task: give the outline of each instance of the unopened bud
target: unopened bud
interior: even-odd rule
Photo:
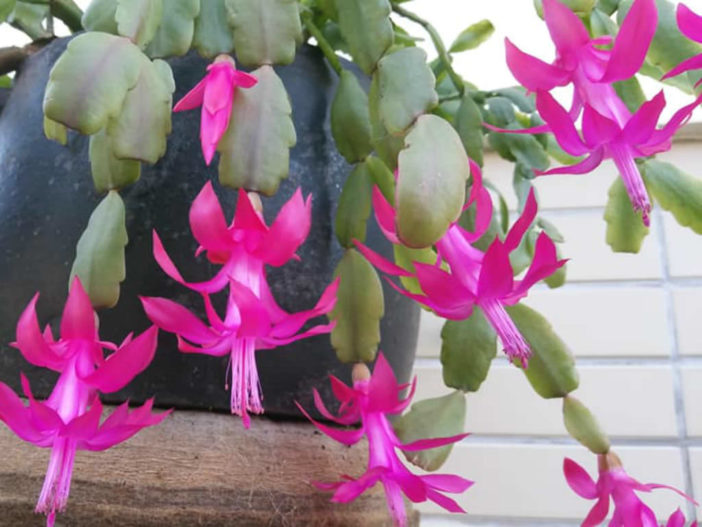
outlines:
[[[232,66],[232,67],[236,68],[236,64],[235,61],[230,55],[226,54],[220,54],[214,59],[214,63],[229,62]]]

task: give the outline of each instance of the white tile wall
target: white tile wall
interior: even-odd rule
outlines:
[[[669,213],[656,209],[652,219],[652,228],[639,255],[614,254],[606,244],[603,214],[609,187],[617,172],[607,162],[589,176],[544,177],[535,180],[544,217],[554,222],[567,239],[561,250],[569,259],[568,284],[556,291],[537,285],[525,302],[545,315],[577,356],[582,383],[574,394],[590,407],[612,439],[629,472],[641,481],[671,484],[702,499],[702,287],[702,238],[679,226]],[[571,493],[561,473],[562,456],[571,456],[595,474],[595,458],[568,437],[562,424],[561,401],[540,399],[517,368],[510,365],[500,353],[479,393],[467,395],[466,429],[473,434],[457,446],[443,470],[461,474],[477,482],[461,499],[469,515],[449,516],[437,507],[422,504],[423,526],[455,525],[492,526],[515,525],[579,525],[591,504]],[[419,379],[417,399],[441,395],[449,390],[443,386],[439,357],[442,320],[427,312],[422,315],[416,372]],[[485,174],[504,192],[512,209],[516,206],[511,189],[511,165],[493,156],[487,158]],[[699,144],[678,143],[665,158],[692,174],[701,170]],[[645,499],[663,519],[680,505],[690,515],[694,513],[672,492],[656,491]],[[702,520],[702,510],[697,509],[697,518]]]

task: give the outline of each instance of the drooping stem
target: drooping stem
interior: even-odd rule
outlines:
[[[339,59],[331,45],[320,30],[313,21],[311,13],[308,11],[303,11],[301,14],[301,18],[305,27],[314,38],[316,39],[318,46],[331,66],[338,75],[341,75],[343,69]]]
[[[429,35],[436,49],[440,59],[443,63],[453,84],[461,96],[465,91],[464,81],[453,68],[450,57],[444,44],[437,30],[426,20],[397,4],[393,4],[392,8],[394,12],[422,26]]]

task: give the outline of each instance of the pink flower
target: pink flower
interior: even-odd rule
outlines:
[[[261,349],[269,349],[311,336],[331,332],[335,323],[314,326],[303,332],[297,333],[309,319],[328,313],[335,306],[338,279],[327,288],[313,309],[292,314],[287,313],[279,307],[271,295],[264,278],[266,296],[258,298],[252,290],[235,280],[230,281],[227,309],[224,319],[219,317],[212,305],[208,294],[203,294],[209,327],[183,306],[165,298],[141,298],[145,311],[152,322],[162,329],[178,335],[178,347],[182,352],[207,354],[213,356],[230,355],[231,383],[231,412],[241,416],[245,427],[250,428],[249,412],[256,414],[263,413],[261,388],[256,365],[255,352]]]
[[[129,412],[127,402],[119,407],[100,425],[102,406],[97,395],[98,391],[109,393],[121,389],[135,376],[146,368],[153,358],[157,342],[157,328],[152,327],[134,339],[130,333],[120,346],[99,340],[94,312],[80,281],[77,277],[73,282],[64,310],[61,323],[61,338],[56,342],[48,325],[42,335],[39,327],[35,310],[38,294],[31,301],[20,317],[17,327],[17,340],[13,345],[18,348],[28,362],[60,372],[58,380],[48,399],[43,402],[35,401],[28,380],[22,375],[23,392],[29,403],[27,407],[8,385],[0,383],[0,419],[22,439],[38,446],[52,449],[49,465],[36,510],[48,514],[47,525],[53,525],[56,512],[64,510],[68,498],[74,458],[77,449],[104,450],[131,437],[142,428],[160,423],[170,412],[155,415],[151,413],[153,400],[149,400],[141,407]],[[114,352],[105,359],[102,348],[110,348]]]
[[[505,310],[504,305],[514,305],[525,296],[532,285],[549,276],[567,261],[557,259],[555,244],[543,231],[537,239],[533,261],[522,280],[514,280],[514,274],[508,255],[516,249],[536,216],[537,206],[533,191],[529,195],[523,212],[503,241],[496,238],[485,253],[471,245],[486,232],[492,216],[492,201],[483,185],[479,167],[471,161],[473,184],[466,207],[476,203],[476,227],[474,232],[469,232],[454,222],[436,245],[438,252],[436,264],[413,262],[415,273],[399,267],[360,243],[356,242],[357,247],[371,263],[387,274],[416,278],[424,294],[413,294],[390,282],[398,291],[431,309],[440,316],[448,319],[459,320],[470,317],[476,305],[480,307],[500,338],[510,360],[519,359],[525,367],[530,354],[529,346]],[[395,211],[378,189],[374,187],[373,200],[376,219],[388,239],[394,243],[400,243],[395,228]]]
[[[669,517],[665,527],[686,527],[686,520],[685,516],[679,508]],[[690,527],[697,527],[698,523],[695,521],[690,524]]]
[[[677,21],[680,31],[691,40],[702,43],[702,17],[696,14],[683,3],[678,4],[676,13]],[[702,54],[697,55],[685,60],[663,76],[661,80],[676,76],[684,72],[696,69],[702,68]],[[696,86],[702,81],[696,82]]]
[[[597,500],[582,524],[582,527],[593,527],[601,524],[608,515],[610,503],[610,496],[614,502],[614,511],[609,527],[658,527],[658,522],[655,515],[651,509],[641,501],[636,492],[649,492],[653,490],[663,488],[671,490],[691,501],[695,502],[680,491],[670,486],[657,484],[643,484],[630,477],[624,470],[618,457],[613,452],[605,455],[598,455],[599,477],[596,484],[585,470],[571,459],[565,457],[563,468],[566,479],[570,487],[580,496],[586,499]],[[677,527],[684,524],[684,516],[678,511],[671,516],[668,522],[668,527]]]
[[[631,77],[640,69],[655,32],[658,17],[655,0],[635,0],[622,24],[611,49],[602,48],[611,42],[612,38],[608,36],[592,39],[582,21],[566,6],[557,0],[543,0],[544,18],[556,48],[556,58],[551,65],[523,52],[506,39],[506,57],[508,66],[517,80],[531,92],[548,91],[557,86],[564,86],[572,82],[574,87],[571,115],[576,118],[585,103],[609,119],[623,126],[631,114],[612,88],[612,83]]]
[[[296,257],[295,252],[308,235],[311,222],[311,196],[304,200],[299,188],[282,209],[269,229],[247,193],[240,189],[235,215],[231,225],[227,227],[222,210],[209,181],[195,199],[190,210],[191,229],[199,244],[196,255],[204,251],[210,261],[223,266],[212,279],[201,283],[186,282],[166,253],[158,236],[154,232],[154,257],[166,273],[180,283],[203,294],[209,325],[208,327],[183,306],[164,298],[141,298],[148,317],[158,326],[177,335],[180,351],[218,356],[230,355],[231,373],[231,412],[241,416],[245,427],[250,427],[249,412],[259,414],[263,412],[261,389],[255,359],[255,350],[274,348],[306,337],[330,332],[335,324],[319,325],[301,333],[297,333],[309,319],[328,313],[335,305],[338,280],[329,286],[313,309],[290,315],[279,307],[270,290],[266,277],[264,264],[279,266]],[[225,319],[220,318],[212,306],[209,295],[225,288],[229,288]]]
[[[231,110],[236,87],[250,88],[257,83],[256,77],[242,71],[237,70],[234,60],[228,55],[220,55],[207,68],[208,74],[173,107],[174,112],[189,110],[202,106],[201,115],[201,127],[200,134],[202,150],[207,166],[211,162],[218,144],[228,127],[231,115]]]
[[[638,168],[635,162],[636,158],[649,156],[670,149],[673,135],[689,118],[702,99],[698,97],[694,102],[678,110],[667,124],[661,129],[656,128],[660,115],[666,103],[662,90],[656,97],[645,103],[622,125],[603,115],[589,105],[585,106],[582,123],[583,140],[576,130],[574,119],[555,100],[548,92],[537,93],[537,107],[540,114],[549,126],[560,146],[569,153],[576,156],[588,154],[587,158],[577,164],[560,167],[536,174],[541,175],[570,173],[581,174],[593,170],[606,158],[611,158],[619,170],[635,211],[641,212],[644,224],[648,226],[651,203]]]
[[[191,230],[199,245],[195,255],[205,252],[211,262],[223,265],[213,279],[200,283],[186,282],[168,256],[158,235],[153,232],[154,258],[170,277],[189,288],[204,293],[215,293],[226,287],[231,279],[248,286],[258,298],[270,297],[270,293],[265,278],[264,265],[281,266],[292,258],[298,259],[295,252],[308,235],[311,223],[311,195],[305,201],[299,188],[280,211],[276,219],[270,227],[266,225],[260,213],[244,190],[239,190],[236,212],[231,225],[227,227],[221,207],[210,182],[207,182],[192,204],[189,215]]]
[[[360,421],[360,429],[343,430],[324,425],[312,419],[298,403],[299,408],[321,431],[335,440],[347,445],[355,444],[365,435],[368,441],[369,454],[368,469],[357,479],[344,475],[342,481],[330,483],[314,482],[317,487],[324,490],[334,490],[332,502],[348,503],[379,482],[384,486],[388,507],[395,525],[399,527],[407,525],[407,520],[402,493],[415,503],[431,500],[450,512],[466,512],[454,501],[441,492],[462,493],[474,483],[460,476],[445,474],[416,475],[407,469],[396,453],[396,449],[407,451],[416,451],[448,445],[460,440],[469,434],[462,434],[450,437],[418,440],[409,444],[402,444],[395,434],[386,415],[401,414],[410,403],[417,380],[413,381],[409,396],[403,400],[398,395],[407,385],[399,386],[392,370],[383,355],[379,353],[372,376],[364,364],[355,365],[353,387],[349,387],[334,376],[330,376],[333,393],[341,403],[338,416],[334,416],[325,407],[318,392],[314,390],[315,406],[326,419],[346,426]]]

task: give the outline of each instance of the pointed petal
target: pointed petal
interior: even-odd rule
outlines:
[[[601,525],[609,511],[609,495],[602,495],[589,512],[587,516],[582,523],[580,527],[595,527]]]
[[[597,496],[597,487],[595,483],[588,473],[578,464],[570,458],[564,458],[563,467],[564,474],[568,484],[575,493],[586,499],[595,499]]]
[[[158,330],[156,326],[152,326],[135,339],[109,356],[102,365],[91,374],[83,378],[83,381],[104,393],[112,393],[126,386],[133,378],[144,370],[151,362],[156,350],[158,335]]]
[[[676,17],[679,28],[682,33],[690,39],[702,43],[702,16],[696,14],[688,7],[684,4],[680,3],[677,8]]]
[[[234,221],[234,229],[250,230],[266,232],[268,229],[262,218],[254,208],[247,194],[244,189],[239,189]]]
[[[604,157],[604,150],[600,148],[596,150],[589,156],[580,162],[572,165],[567,165],[550,169],[546,171],[535,171],[536,176],[564,174],[582,174],[590,172],[600,165]]]
[[[203,108],[211,114],[222,113],[230,114],[232,105],[234,88],[233,83],[233,77],[234,67],[228,62],[220,62],[209,65],[208,69],[208,74],[206,78],[206,84],[203,97]]]
[[[232,338],[221,338],[209,344],[200,346],[195,346],[190,344],[181,337],[177,335],[178,350],[185,353],[192,353],[203,354],[213,356],[224,356],[230,354],[232,343]]]
[[[534,257],[523,279],[519,281],[513,292],[507,297],[503,299],[506,304],[512,305],[525,296],[533,285],[549,276],[566,263],[566,259],[558,260],[555,244],[545,232],[541,232],[536,243],[534,253]]]
[[[634,115],[630,119],[624,127],[622,135],[623,139],[630,145],[636,145],[647,142],[655,130],[660,116],[666,104],[665,96],[662,89],[653,99],[642,104]]]
[[[402,288],[393,282],[389,278],[384,277],[389,285],[397,292],[427,307],[432,310],[441,317],[453,320],[462,320],[469,317],[473,310],[474,304],[466,300],[459,305],[455,306],[451,306],[439,305],[427,296],[412,293]]]
[[[289,344],[296,341],[305,339],[313,336],[327,334],[331,332],[336,325],[336,321],[332,321],[332,322],[315,326],[303,332],[287,337],[260,337],[260,342],[266,345],[261,347],[262,348],[269,349]]]
[[[700,95],[690,104],[683,107],[676,111],[666,125],[661,129],[654,131],[648,141],[644,144],[639,145],[639,149],[653,149],[651,153],[657,153],[669,149],[672,136],[676,133],[678,129],[686,123],[690,118],[694,110],[699,106],[702,101],[702,95]],[[664,147],[661,150],[656,148],[660,146]]]
[[[453,436],[438,438],[422,439],[406,444],[399,445],[399,448],[404,451],[419,451],[448,445],[457,442],[470,435],[469,433],[464,433]]]
[[[25,397],[29,400],[29,418],[32,423],[39,430],[43,432],[58,432],[63,428],[64,422],[55,410],[44,403],[36,400],[32,393],[29,381],[24,374],[21,374],[21,383]]]
[[[349,422],[344,419],[334,415],[327,409],[317,389],[313,389],[313,394],[314,402],[315,406],[321,415],[326,419],[330,421],[340,425],[347,426],[353,423],[353,421]]]
[[[358,241],[354,239],[354,244],[359,251],[368,261],[382,272],[395,276],[402,276],[409,277],[414,275],[403,268],[398,266],[379,254]]]
[[[189,220],[193,235],[200,245],[207,251],[218,251],[227,252],[231,250],[233,243],[218,199],[213,189],[212,184],[208,181],[203,187],[193,202],[189,212]]]
[[[592,147],[606,144],[612,141],[619,136],[622,130],[616,122],[602,115],[590,106],[586,105],[583,112],[583,119],[582,123],[583,135],[586,143]]]
[[[333,375],[329,375],[332,391],[335,397],[342,403],[346,403],[354,400],[357,396],[356,392],[353,388],[349,386]]]
[[[666,527],[685,527],[686,518],[679,507],[669,518],[667,522]]]
[[[535,196],[535,192],[532,187],[528,195],[523,212],[508,232],[504,242],[504,248],[509,252],[511,252],[519,246],[524,235],[532,224],[537,213],[538,207]]]
[[[475,301],[475,295],[463,285],[457,277],[436,266],[417,262],[416,261],[415,266],[417,273],[417,279],[422,290],[427,297],[431,299],[433,303],[447,308],[452,309],[468,304],[473,304]]]
[[[575,59],[574,55],[576,55],[580,48],[588,44],[590,40],[589,34],[583,23],[578,16],[565,5],[558,0],[543,0],[543,13],[545,21],[552,39],[562,60],[564,59],[569,62]]]
[[[103,409],[103,407],[97,395],[93,401],[91,406],[88,411],[70,421],[62,433],[62,436],[70,437],[77,440],[86,440],[92,437],[96,432],[99,425]]]
[[[702,54],[700,54],[689,58],[683,61],[676,66],[665,74],[660,80],[665,80],[672,77],[676,76],[688,71],[702,68]],[[680,3],[679,7],[683,5]]]
[[[536,104],[540,115],[548,124],[550,129],[554,134],[555,139],[562,148],[572,155],[579,156],[586,153],[590,150],[582,141],[569,114],[548,92],[542,91],[537,93]]]
[[[622,23],[615,40],[605,72],[598,82],[607,83],[628,79],[638,72],[643,62],[656,30],[658,18],[657,8],[654,0],[635,0]]]
[[[507,64],[514,77],[529,91],[534,92],[541,90],[550,90],[556,86],[565,86],[570,80],[571,74],[567,71],[547,63],[537,58],[523,52],[513,44],[507,37],[505,40],[506,58]]]
[[[459,476],[450,474],[429,474],[427,475],[420,476],[424,483],[433,488],[441,491],[455,493],[462,493],[474,484],[474,482]]]
[[[358,442],[363,436],[364,432],[363,428],[343,430],[327,426],[320,423],[311,418],[311,417],[299,403],[295,402],[296,405],[305,416],[322,432],[336,441],[348,445],[352,445]]]
[[[205,78],[195,85],[181,100],[177,102],[173,108],[173,112],[187,111],[199,107],[203,102],[203,97],[207,79]]]
[[[49,368],[60,372],[64,364],[62,358],[54,352],[49,345],[40,330],[36,314],[36,304],[40,295],[38,292],[29,303],[21,315],[17,324],[16,331],[16,342],[12,344],[17,347],[27,361],[37,366]]]
[[[206,344],[211,343],[219,337],[197,317],[187,309],[181,305],[168,299],[157,297],[140,297],[141,302],[148,317],[155,325],[164,330],[181,336],[193,342],[201,344]]]
[[[267,233],[263,238],[255,254],[259,258],[267,264],[275,266],[281,266],[294,256],[295,252],[308,236],[311,224],[311,196],[304,200],[299,187],[290,199],[284,205]]]
[[[234,262],[228,261],[212,279],[204,282],[186,282],[166,252],[160,239],[155,230],[153,232],[153,254],[155,259],[164,272],[170,277],[179,283],[193,290],[203,293],[215,293],[221,290],[227,285],[229,278],[229,274]]]
[[[261,300],[247,287],[241,283],[232,279],[230,282],[230,297],[234,302],[240,313],[241,321],[236,335],[241,338],[250,337],[267,337],[270,331],[271,325],[270,318]]]
[[[356,480],[345,482],[338,486],[333,496],[331,501],[338,503],[347,503],[355,499],[369,488],[376,484],[382,474],[387,470],[383,467],[376,467],[367,471]]]
[[[427,498],[446,510],[453,513],[465,514],[466,511],[454,500],[432,489],[427,489]]]
[[[399,386],[394,372],[392,368],[382,352],[379,352],[374,366],[368,388],[368,396],[367,411],[385,411],[398,403],[398,398]]]
[[[240,70],[236,70],[233,75],[233,80],[236,86],[246,89],[254,86],[258,83],[258,79],[255,76],[248,73]]]
[[[485,254],[479,277],[477,295],[478,298],[499,298],[507,295],[512,290],[513,284],[513,270],[510,263],[509,254],[504,245],[499,239],[495,239],[489,247]]]
[[[79,339],[94,340],[97,335],[94,312],[90,300],[81,283],[79,278],[76,276],[73,281],[70,290],[64,309],[61,322],[61,336],[65,339]]]
[[[0,419],[19,437],[23,440],[31,443],[40,444],[52,436],[47,435],[45,431],[39,430],[30,418],[29,408],[25,407],[22,401],[16,393],[4,383],[0,382]]]
[[[275,324],[270,332],[270,336],[275,338],[280,337],[287,337],[295,333],[310,319],[327,313],[333,309],[337,299],[337,294],[340,278],[336,278],[324,291],[316,305],[313,309],[300,312],[287,316],[281,321]]]
[[[372,192],[372,203],[376,221],[382,232],[388,240],[395,244],[401,244],[396,229],[396,212],[393,206],[387,200],[378,187],[374,184]]]
[[[464,230],[464,238],[470,243],[476,241],[486,232],[490,225],[492,218],[493,207],[491,197],[487,189],[483,186],[482,179],[482,172],[479,165],[472,160],[469,161],[472,179],[472,183],[468,200],[464,209],[475,203],[476,207],[474,222],[474,230],[470,233]]]

